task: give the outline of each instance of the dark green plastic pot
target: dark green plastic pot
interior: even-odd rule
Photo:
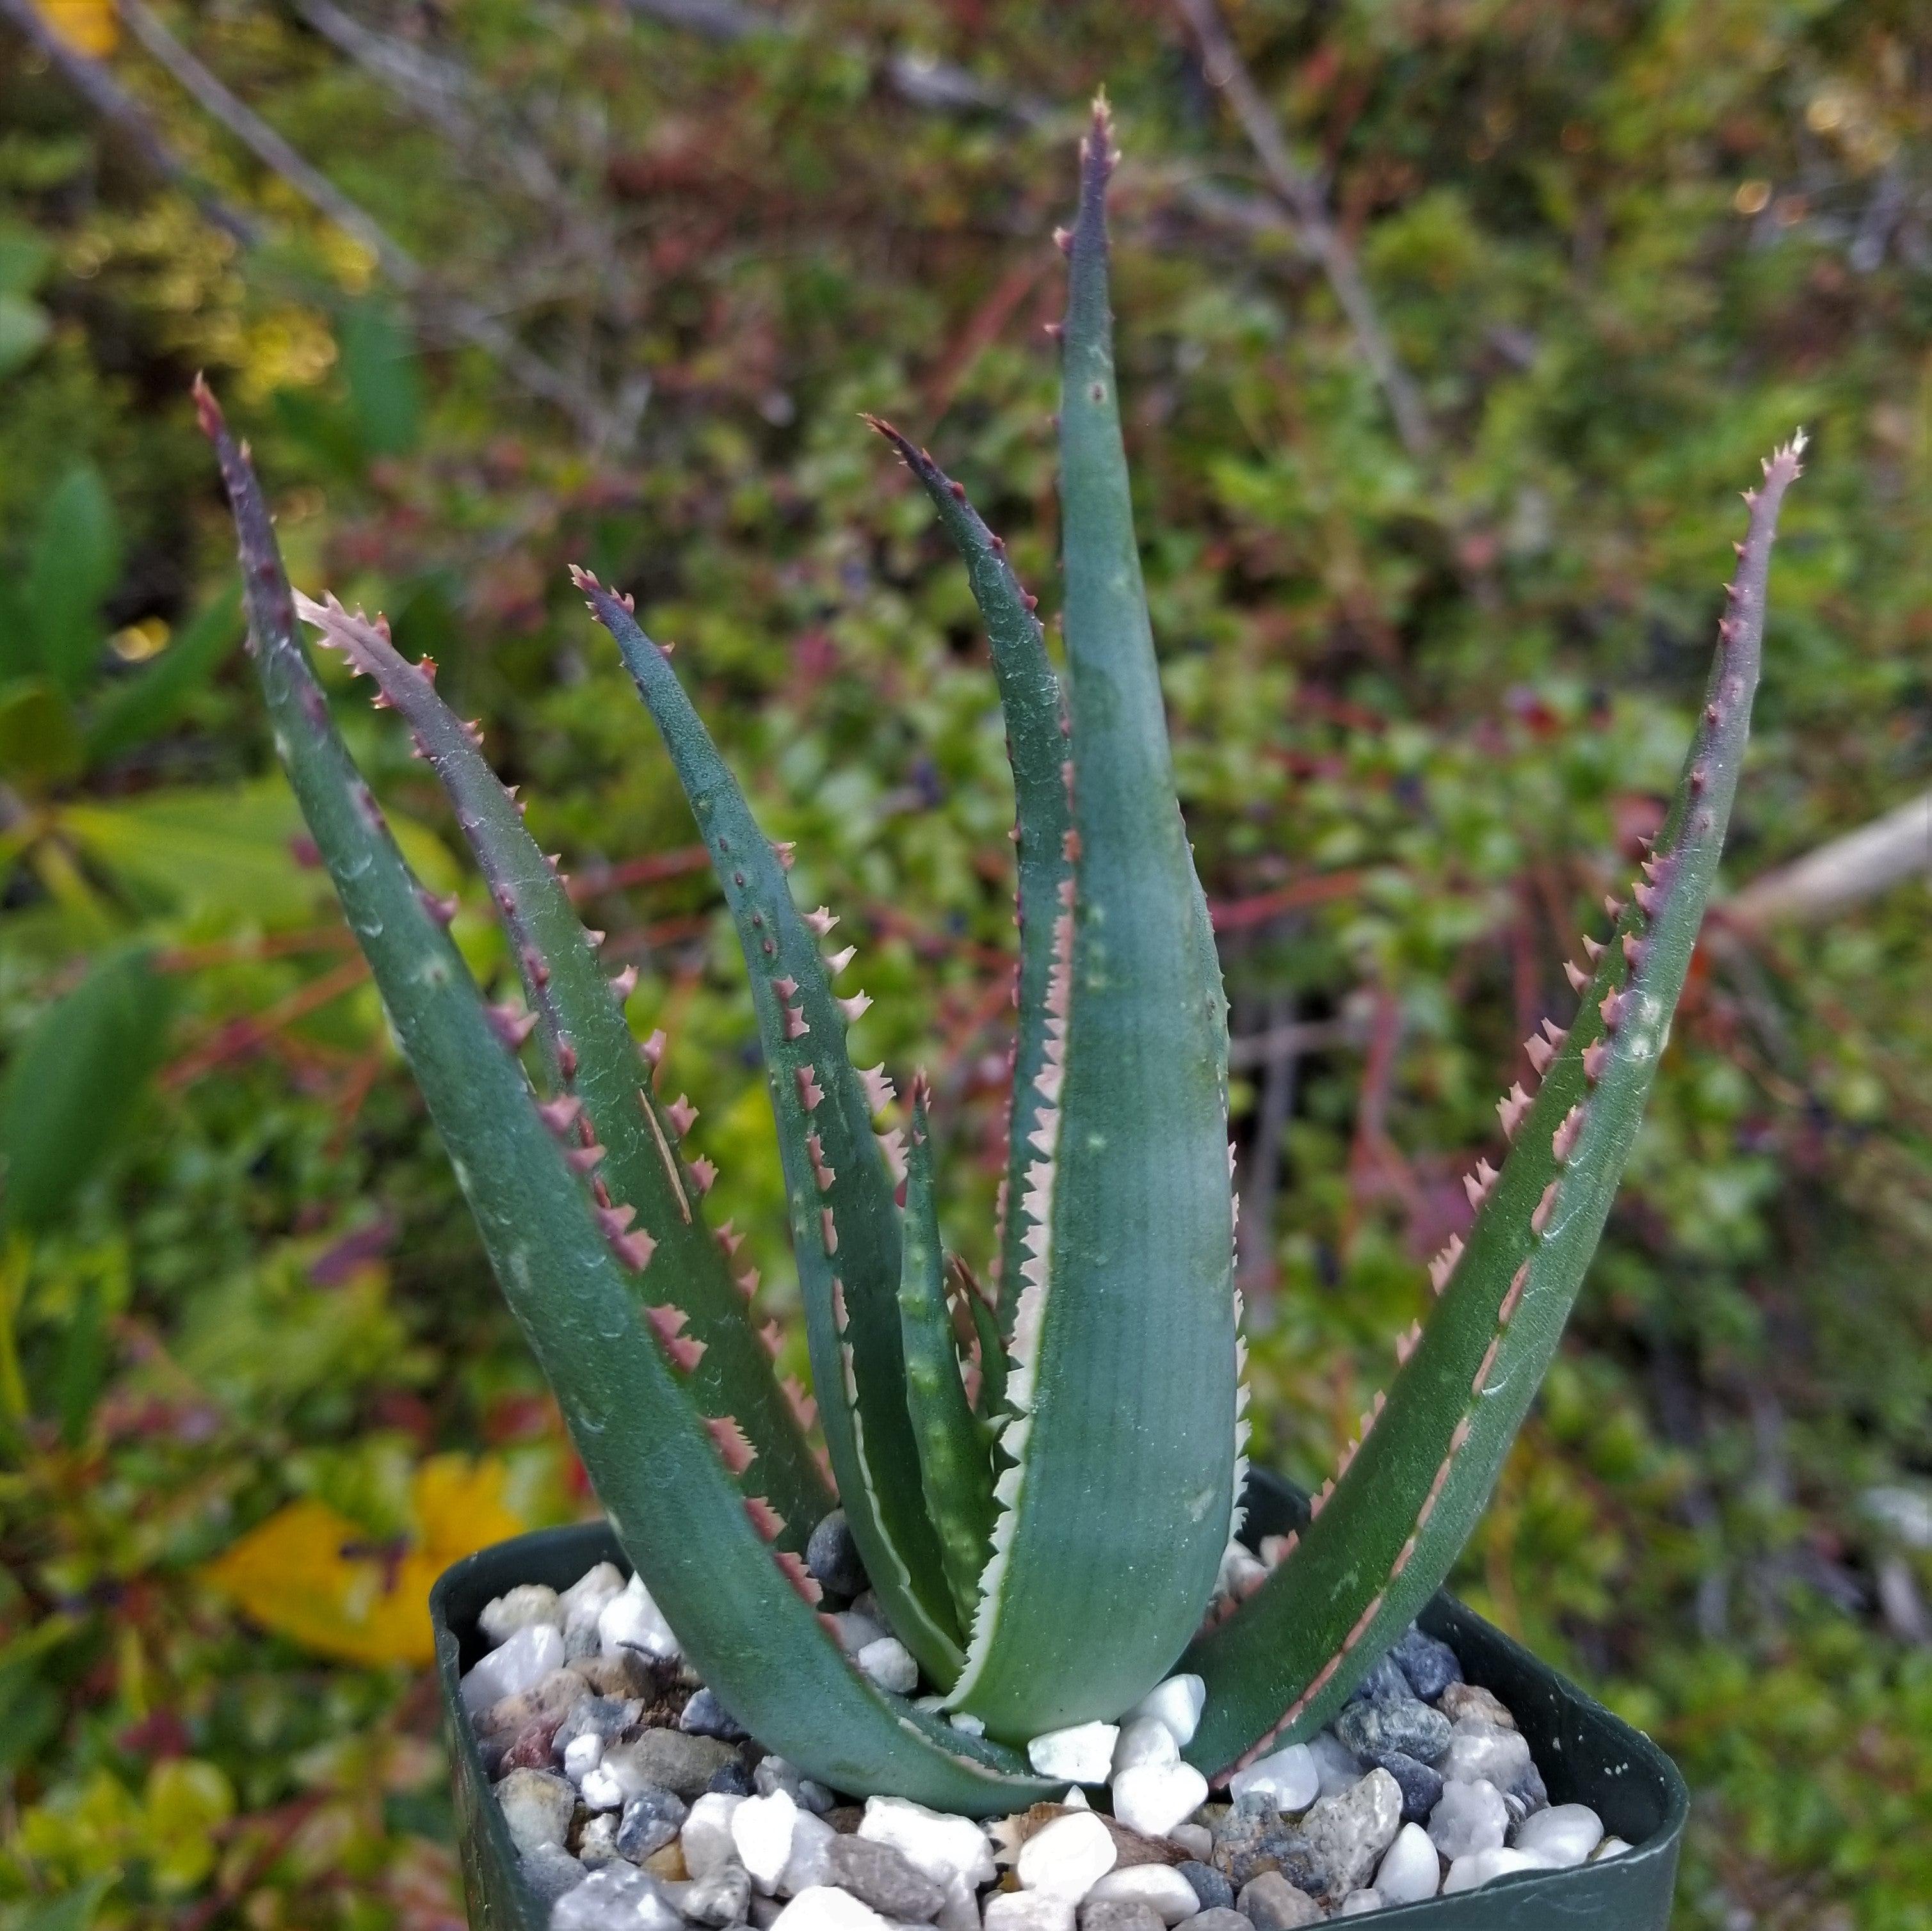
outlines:
[[[1659,1749],[1516,1643],[1444,1594],[1438,1595],[1420,1619],[1424,1629],[1453,1647],[1469,1681],[1491,1689],[1517,1717],[1555,1803],[1586,1802],[1634,1849],[1609,1863],[1504,1878],[1480,1889],[1377,1914],[1371,1922],[1411,1931],[1666,1931],[1688,1794],[1676,1768]],[[598,1522],[526,1535],[482,1551],[448,1569],[434,1587],[430,1603],[469,1918],[474,1931],[545,1931],[547,1912],[518,1877],[515,1853],[495,1803],[459,1696],[460,1674],[483,1653],[476,1621],[485,1603],[519,1583],[566,1588],[601,1560],[627,1566],[607,1525]],[[1258,1471],[1250,1485],[1248,1537],[1255,1539],[1301,1525],[1306,1504],[1286,1483]]]

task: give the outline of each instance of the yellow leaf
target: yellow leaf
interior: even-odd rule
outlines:
[[[178,1894],[195,1888],[213,1867],[218,1855],[215,1832],[235,1810],[233,1791],[223,1771],[211,1763],[182,1758],[158,1763],[150,1773],[146,1796],[146,1822],[157,1887],[164,1892]]]
[[[444,1568],[480,1547],[520,1532],[526,1525],[503,1501],[505,1471],[500,1462],[448,1456],[430,1459],[417,1470],[412,1484],[413,1533],[393,1547],[376,1548],[365,1531],[326,1504],[310,1499],[291,1503],[236,1543],[203,1572],[206,1580],[236,1603],[252,1620],[320,1654],[366,1664],[427,1664],[434,1655],[427,1604],[429,1588]]]
[[[58,39],[78,54],[99,58],[112,53],[118,43],[118,25],[114,0],[36,0],[36,7]]]

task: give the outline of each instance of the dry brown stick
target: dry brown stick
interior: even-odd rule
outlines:
[[[170,31],[142,0],[121,0],[120,16],[138,43],[207,113],[326,217],[358,241],[374,256],[386,277],[414,301],[425,320],[488,352],[522,388],[566,413],[587,439],[600,445],[610,440],[610,414],[598,400],[526,346],[498,319],[466,298],[439,294],[423,266],[374,219],[237,97]]]
[[[1200,45],[1205,77],[1229,101],[1274,193],[1294,219],[1304,244],[1317,261],[1388,404],[1399,436],[1411,456],[1420,460],[1433,453],[1436,435],[1421,397],[1397,356],[1352,250],[1331,219],[1320,185],[1293,159],[1276,121],[1229,36],[1215,0],[1173,0]]]
[[[878,69],[892,89],[912,105],[940,111],[987,112],[1032,128],[1048,124],[1057,118],[1057,110],[1049,104],[994,88],[957,65],[914,52],[888,55]],[[739,43],[764,33],[791,36],[797,31],[794,22],[740,3],[742,0],[623,0],[631,12],[724,45]]]
[[[1292,994],[1273,994],[1266,1003],[1266,1028],[1259,1037],[1242,1042],[1251,1047],[1265,1040],[1266,1050],[1257,1057],[1262,1075],[1253,1141],[1241,1189],[1238,1231],[1238,1277],[1244,1291],[1257,1302],[1274,1286],[1275,1275],[1274,1216],[1280,1185],[1283,1138],[1294,1105],[1301,1056],[1294,996]]]
[[[1821,920],[1915,876],[1932,885],[1932,791],[1758,878],[1713,911],[1729,926],[1755,929],[1774,922],[1804,923]]]
[[[147,113],[119,85],[104,64],[75,50],[61,39],[32,0],[0,0],[0,18],[4,18],[32,44],[90,108],[137,153],[149,170],[189,195],[207,219],[246,247],[256,245],[262,238],[261,230],[250,218],[233,208],[200,178],[165,141]]]
[[[326,217],[359,241],[397,285],[413,291],[424,280],[422,266],[378,223],[244,103],[173,36],[142,0],[122,0],[120,15],[134,40],[207,112]]]

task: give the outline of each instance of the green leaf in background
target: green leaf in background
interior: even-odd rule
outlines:
[[[98,1873],[76,1888],[52,1899],[32,1902],[8,1919],[7,1931],[88,1931],[106,1894],[119,1879],[118,1870]]]
[[[60,1423],[62,1438],[69,1447],[79,1447],[85,1440],[88,1424],[107,1377],[111,1360],[106,1300],[99,1279],[91,1276],[80,1283],[55,1369],[52,1407]]]
[[[25,583],[25,606],[40,667],[70,696],[78,695],[98,662],[104,641],[100,608],[119,577],[122,547],[117,516],[99,473],[90,463],[70,467],[47,502]]]
[[[325,874],[306,859],[308,833],[291,793],[278,776],[242,787],[166,789],[110,802],[79,799],[62,808],[62,827],[90,859],[128,892],[154,910],[190,919],[210,914],[256,925],[291,922],[310,916],[329,892]],[[447,846],[428,828],[398,814],[392,828],[424,885],[441,893],[456,889],[462,876]]]
[[[131,675],[118,682],[102,697],[84,733],[86,760],[92,766],[153,737],[176,721],[188,703],[208,682],[242,635],[238,591],[232,584],[202,608],[159,655]]]
[[[133,895],[158,908],[190,916],[212,912],[268,922],[305,916],[327,887],[321,874],[299,864],[295,841],[306,835],[291,797],[279,781],[243,787],[158,791],[113,802],[77,802],[62,811],[63,826],[88,856]]]
[[[276,427],[325,472],[346,477],[360,477],[364,466],[364,454],[356,428],[345,406],[314,391],[292,387],[278,388],[270,400]]]
[[[54,258],[54,249],[45,239],[30,229],[10,223],[0,222],[0,295],[29,296],[38,288]]]
[[[364,451],[371,456],[400,456],[407,454],[416,444],[420,424],[420,382],[416,342],[406,325],[388,302],[374,298],[353,304],[344,316],[340,333],[341,361],[352,411]]]
[[[31,229],[0,223],[0,379],[24,366],[44,343],[52,328],[47,313],[32,298],[53,257],[53,249]]]
[[[40,1017],[16,1054],[0,1092],[1,1226],[28,1231],[55,1222],[110,1147],[164,1051],[171,988],[154,970],[151,949],[136,946],[102,956],[79,985]]]
[[[62,690],[46,676],[31,676],[0,688],[0,778],[31,793],[78,775],[83,762],[83,745],[73,709]]]
[[[49,316],[40,305],[26,297],[0,290],[0,378],[11,374],[28,362],[47,338],[52,328]]]

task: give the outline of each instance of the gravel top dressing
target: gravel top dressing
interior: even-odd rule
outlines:
[[[1469,1890],[1505,1874],[1612,1858],[1628,1848],[1584,1804],[1550,1805],[1543,1779],[1510,1712],[1490,1691],[1466,1682],[1451,1649],[1413,1627],[1320,1735],[1257,1759],[1216,1790],[1180,1757],[1202,1712],[1199,1678],[1170,1678],[1115,1723],[1089,1723],[1034,1738],[1028,1752],[1038,1774],[1067,1783],[1065,1797],[986,1824],[886,1796],[853,1802],[762,1749],[692,1672],[641,1582],[603,1562],[564,1591],[526,1585],[490,1602],[478,1624],[490,1649],[462,1678],[463,1700],[530,1888],[550,1906],[551,1931],[661,1931],[783,1924],[788,1931],[884,1931],[888,1926],[980,1931],[1274,1931]],[[896,1693],[919,1689],[916,1665],[888,1628],[835,1517],[812,1551],[842,1643],[862,1672]]]

